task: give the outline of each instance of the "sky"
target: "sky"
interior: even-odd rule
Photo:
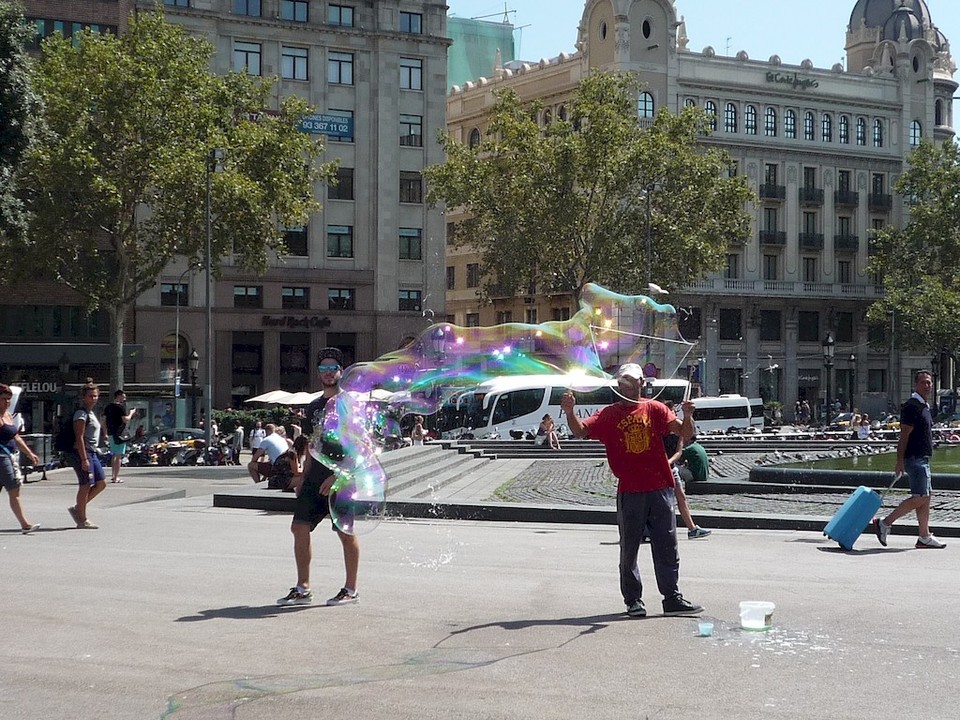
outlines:
[[[817,68],[830,69],[835,63],[845,61],[844,47],[846,27],[857,0],[804,0],[803,4],[785,0],[675,0],[677,15],[685,17],[690,51],[699,52],[709,44],[720,55],[734,55],[744,49],[751,59],[765,61],[772,55],[778,54],[784,64],[798,65],[808,57]],[[449,14],[470,18],[486,16],[492,21],[502,21],[506,7],[510,21],[517,29],[518,59],[535,61],[573,51],[585,2],[576,0],[448,0]],[[926,0],[933,22],[950,39],[955,62],[960,63],[960,2],[956,0]]]

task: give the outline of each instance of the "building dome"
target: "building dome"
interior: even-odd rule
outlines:
[[[858,0],[851,14],[849,26],[850,31],[855,32],[862,27],[883,29],[889,19],[901,8],[906,9],[914,15],[922,27],[929,27],[933,24],[929,10],[924,0]],[[897,39],[887,35],[887,39]]]
[[[893,12],[883,25],[881,39],[896,41],[902,39],[909,41],[924,37],[924,26],[914,11],[902,5]]]

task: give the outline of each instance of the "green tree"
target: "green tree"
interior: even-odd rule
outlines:
[[[676,288],[722,267],[728,244],[746,238],[750,221],[744,206],[753,196],[742,177],[727,177],[731,162],[726,153],[699,143],[709,128],[704,112],[690,108],[677,115],[661,110],[648,128],[637,118],[636,99],[640,85],[632,74],[597,72],[581,82],[567,119],[557,119],[545,128],[538,126],[539,103],[525,106],[512,90],[500,91],[483,141],[475,148],[441,135],[447,162],[427,168],[428,200],[466,213],[453,227],[455,245],[471,247],[479,254],[483,294],[518,294],[534,283],[539,291],[571,292],[577,300],[585,284],[595,282],[622,293],[646,292],[648,273],[655,283]],[[647,255],[648,209],[650,251]]]
[[[888,228],[878,232],[871,242],[870,270],[881,275],[885,295],[868,309],[868,320],[875,325],[887,328],[891,312],[896,317],[896,343],[899,347],[920,352],[936,352],[943,348],[955,353],[960,349],[960,195],[956,192],[960,184],[960,151],[954,142],[945,142],[941,145],[924,142],[909,157],[907,170],[898,181],[895,190],[909,202],[910,219],[903,229]]]
[[[17,5],[0,0],[0,239],[20,237],[26,228],[27,219],[16,181],[16,173],[30,142],[34,125],[39,114],[39,104],[29,82],[29,59],[24,48],[29,36],[21,8]]]
[[[179,255],[196,264],[206,256],[206,182],[213,149],[224,149],[222,172],[211,173],[213,230],[211,258],[233,253],[241,267],[256,271],[265,267],[271,250],[283,253],[283,226],[300,225],[318,206],[311,193],[316,178],[329,176],[332,168],[315,163],[322,144],[296,129],[308,107],[300,98],[284,98],[277,112],[265,112],[270,104],[270,84],[243,74],[215,75],[209,69],[213,48],[206,40],[189,35],[158,12],[132,19],[128,34],[119,36],[84,33],[69,40],[56,35],[44,41],[34,83],[45,106],[47,134],[26,157],[23,180],[33,217],[25,251],[42,263],[45,270],[84,296],[90,308],[105,308],[111,320],[111,384],[123,385],[123,326],[138,296],[155,285],[159,273]]]

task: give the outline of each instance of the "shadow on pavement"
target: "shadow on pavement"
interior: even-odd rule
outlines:
[[[196,615],[190,615],[177,618],[174,622],[193,622],[219,618],[243,620],[252,620],[269,618],[315,607],[327,607],[322,604],[314,605],[280,606],[273,604],[262,606],[236,606],[221,608],[215,608],[198,611]]]
[[[817,549],[822,552],[850,555],[858,555],[889,554],[906,552],[914,548],[874,548],[863,550],[847,550],[841,547],[818,547]]]

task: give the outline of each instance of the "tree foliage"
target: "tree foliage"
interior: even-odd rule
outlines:
[[[938,352],[942,347],[954,353],[960,349],[960,152],[954,142],[946,142],[941,145],[924,142],[908,157],[909,166],[896,185],[896,191],[909,201],[910,219],[902,230],[888,228],[880,231],[873,240],[870,269],[883,277],[884,297],[869,308],[868,317],[871,323],[885,327],[889,322],[890,313],[894,313],[898,330],[895,340],[900,347],[921,352]]]
[[[30,142],[40,107],[29,83],[29,59],[25,49],[29,35],[20,6],[0,0],[0,239],[20,237],[26,228],[27,218],[16,181],[16,173]]]
[[[128,33],[119,37],[86,32],[69,40],[56,35],[44,41],[33,81],[45,105],[46,135],[27,156],[22,179],[34,220],[24,250],[43,262],[47,271],[82,294],[91,308],[105,308],[111,316],[112,384],[123,384],[123,321],[139,295],[154,286],[161,271],[179,255],[196,264],[205,258],[207,173],[213,148],[224,149],[223,172],[211,172],[212,258],[233,253],[239,266],[252,270],[265,268],[271,250],[283,253],[283,226],[301,225],[318,206],[312,195],[312,182],[332,169],[314,163],[323,146],[296,128],[309,107],[299,98],[283,99],[277,112],[264,111],[271,104],[269,83],[243,74],[215,75],[209,70],[213,49],[209,42],[168,23],[159,11],[132,19]]]
[[[744,204],[753,197],[742,177],[727,177],[731,162],[725,152],[699,144],[709,127],[704,113],[691,107],[676,115],[662,109],[648,128],[638,119],[636,109],[638,81],[630,74],[594,73],[581,82],[566,119],[556,119],[545,128],[538,125],[539,102],[527,107],[511,89],[499,91],[484,141],[474,148],[442,135],[447,162],[425,169],[429,201],[465,211],[464,218],[455,224],[453,243],[478,251],[485,295],[514,295],[534,284],[540,292],[571,292],[577,299],[586,283],[596,282],[618,292],[635,293],[647,287],[648,262],[652,281],[662,286],[679,287],[722,267],[729,242],[744,240],[750,223]],[[647,258],[647,215],[649,200],[651,253]]]

